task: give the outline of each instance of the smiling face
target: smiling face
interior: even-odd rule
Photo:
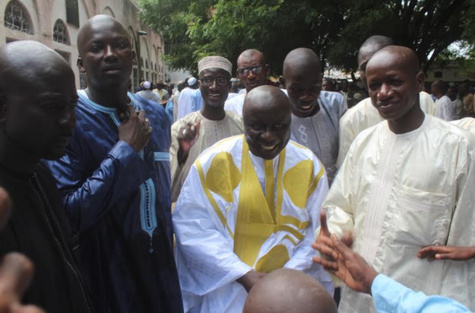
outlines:
[[[200,82],[200,90],[204,101],[204,105],[210,108],[224,108],[224,104],[228,96],[230,85],[231,85],[229,72],[219,68],[209,68],[202,71],[199,76]]]
[[[75,108],[77,100],[77,94],[75,86],[74,75],[68,64],[57,54],[51,50],[33,45],[27,50],[31,57],[23,56],[23,62],[10,62],[12,68],[1,75],[8,75],[8,89],[1,88],[4,93],[4,101],[5,111],[1,117],[4,121],[2,130],[9,141],[17,150],[34,158],[56,159],[64,155],[75,124]],[[17,51],[16,56],[21,57],[22,51]],[[36,58],[42,60],[36,62]],[[32,60],[31,55],[36,57]]]
[[[247,94],[244,104],[243,111],[243,118],[245,138],[251,152],[257,156],[266,159],[273,159],[285,148],[290,138],[290,125],[291,121],[290,106],[288,98],[277,87],[267,86],[262,86],[254,89]]]
[[[288,94],[292,108],[292,113],[299,117],[309,117],[315,115],[319,110],[318,100],[321,90],[322,80],[320,62],[317,56],[312,50],[304,48],[300,48],[292,51],[288,54],[284,62],[284,69],[283,71]]]
[[[419,107],[419,92],[424,82],[424,77],[421,71],[419,73],[417,57],[413,51],[407,48],[395,46],[388,46],[375,53],[369,61],[367,65],[366,71],[369,93],[373,104],[384,119],[403,124],[411,120],[412,112]]]
[[[104,87],[127,84],[132,70],[133,51],[131,45],[130,39],[124,27],[118,21],[108,16],[100,15],[91,18],[85,26],[80,30],[78,37],[78,47],[81,58],[78,63],[81,72],[85,72],[88,80],[88,85],[99,88]]]

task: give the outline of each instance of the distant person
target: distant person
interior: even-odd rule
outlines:
[[[242,110],[245,97],[248,92],[255,88],[266,84],[267,77],[270,71],[269,65],[266,62],[263,53],[255,49],[248,49],[241,53],[237,60],[237,67],[236,73],[238,78],[245,88],[245,92],[226,101],[225,110],[230,111],[242,117]]]
[[[136,94],[139,96],[152,101],[158,104],[162,103],[161,102],[161,100],[160,96],[156,93],[152,91],[152,85],[149,81],[145,81],[141,84],[142,88],[142,90],[137,92]]]
[[[465,80],[459,86],[459,94],[463,104],[463,117],[475,117],[473,102],[474,102],[474,96],[472,92],[470,90],[470,84],[469,80]]]
[[[198,80],[194,77],[190,77],[185,80],[185,88],[182,90],[178,99],[178,107],[177,120],[180,119],[193,112],[199,111],[203,106],[203,99],[199,88],[199,84]]]
[[[154,92],[159,95],[159,96],[161,100],[165,100],[169,98],[169,93],[167,89],[165,84],[161,80],[156,83],[156,88],[152,91]]]
[[[326,77],[325,76],[322,80],[322,85],[321,90],[326,91],[336,91],[335,81],[333,79]]]
[[[331,296],[325,288],[316,280],[310,276],[299,271],[288,269],[279,269],[270,273],[256,283],[249,293],[244,306],[243,313],[337,313],[337,307]]]
[[[435,80],[431,85],[431,93],[438,99],[435,103],[436,109],[435,116],[447,121],[451,121],[456,119],[455,107],[453,106],[450,98],[446,95],[448,87],[446,83],[441,80]]]
[[[36,273],[30,287],[23,296],[23,302],[38,305],[51,313],[76,312],[93,312],[90,295],[76,258],[76,250],[78,246],[77,236],[69,221],[53,178],[48,170],[40,161],[41,159],[54,160],[64,155],[75,125],[75,109],[77,98],[74,75],[69,65],[58,53],[35,41],[16,41],[0,47],[0,186],[4,187],[10,195],[13,206],[10,219],[0,233],[0,257],[12,251],[23,253],[33,262],[36,268]]]

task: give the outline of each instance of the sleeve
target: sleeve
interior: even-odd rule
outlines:
[[[309,191],[311,192],[307,200],[307,205],[306,209],[309,217],[309,225],[305,237],[297,246],[290,260],[286,263],[284,267],[301,271],[315,278],[322,283],[330,294],[333,294],[333,289],[332,280],[329,274],[319,265],[313,262],[312,257],[315,256],[315,251],[311,246],[314,240],[314,235],[315,231],[320,225],[320,209],[324,200],[328,193],[328,183],[327,176],[322,164],[317,159],[314,162],[317,169],[323,171],[323,175],[320,174],[318,170],[314,176],[314,182],[317,181],[317,186],[312,192],[311,185]]]
[[[463,312],[471,312],[467,308],[458,302],[449,298],[438,296],[427,296],[421,292],[416,292],[410,289],[382,274],[379,274],[374,280],[371,288],[372,294],[376,309],[380,313],[407,313],[418,312],[422,313],[443,312],[450,312],[454,313]]]
[[[181,188],[177,184],[180,182],[177,182],[184,167],[184,164],[179,164],[177,157],[179,146],[178,137],[178,133],[180,129],[187,121],[179,120],[172,125],[171,130],[171,135],[170,158],[170,168],[172,187],[172,202],[176,201],[179,195]]]
[[[130,145],[123,141],[117,142],[109,152],[97,169],[87,169],[87,163],[90,158],[81,155],[81,149],[77,138],[71,141],[66,155],[56,161],[49,161],[47,165],[56,179],[58,188],[61,192],[63,197],[63,203],[67,209],[73,228],[79,231],[84,231],[96,223],[99,218],[118,202],[120,198],[134,190],[150,176],[144,162],[136,151]]]
[[[355,144],[352,144],[346,158],[342,165],[321,208],[327,212],[327,223],[330,232],[342,236],[345,231],[353,231],[354,225],[354,218],[352,201],[354,197],[353,193],[357,183],[357,179],[356,174],[359,172],[353,170],[355,166],[353,163],[353,159],[357,159],[357,156],[353,157],[353,154],[356,153]],[[315,237],[317,237],[320,231],[320,227],[318,227],[315,233]]]
[[[184,292],[198,296],[202,296],[229,283],[233,282],[247,273],[251,268],[239,259],[233,251],[233,239],[228,233],[227,226],[223,224],[215,212],[213,206],[209,201],[201,184],[200,175],[193,165],[184,184],[173,214],[173,221],[177,242],[177,264],[180,282]],[[224,213],[226,213],[224,209],[218,208]]]

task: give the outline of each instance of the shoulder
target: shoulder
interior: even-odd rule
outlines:
[[[457,142],[464,143],[470,146],[475,148],[475,137],[467,130],[462,128],[455,123],[448,122],[444,120],[432,116],[426,115],[429,124],[424,131],[429,133],[428,138],[432,138],[438,141],[441,145],[444,141],[448,143]]]
[[[241,127],[239,128],[243,128],[243,122],[242,117],[235,113],[236,112],[230,111],[225,111],[226,117],[230,122],[231,123],[235,124],[239,126]]]
[[[357,104],[353,107],[347,110],[345,114],[345,115],[342,116],[340,123],[350,123],[353,121],[363,117],[367,116],[370,110],[374,109],[370,98],[369,97],[362,100]]]
[[[182,127],[188,123],[195,123],[199,118],[199,111],[195,111],[195,112],[190,113],[173,123],[172,127],[171,125],[172,131],[176,130],[177,131]]]

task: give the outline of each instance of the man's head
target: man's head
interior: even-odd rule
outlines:
[[[188,86],[188,87],[193,89],[197,89],[199,88],[199,84],[198,80],[194,77],[193,76],[188,78],[185,81],[185,87]]]
[[[373,104],[378,110],[382,117],[390,121],[401,120],[408,115],[408,113],[419,107],[419,93],[424,83],[424,75],[419,69],[419,62],[417,56],[414,51],[408,48],[400,46],[387,46],[374,54],[368,62],[366,71],[369,93]]]
[[[265,85],[255,88],[250,92],[246,96],[243,107],[243,120],[245,137],[251,152],[257,156],[266,159],[273,159],[284,149],[288,142],[290,137],[291,110],[288,98],[279,88]]]
[[[311,50],[307,48],[297,48],[289,53],[284,60],[283,71],[285,81],[288,94],[292,107],[292,113],[299,117],[307,117],[315,115],[319,111],[319,107],[317,101],[320,95],[322,79],[321,72],[321,67],[319,57]]]
[[[441,80],[435,80],[431,85],[431,93],[433,94],[439,99],[447,93],[447,88],[448,90],[447,84]]]
[[[451,85],[450,87],[449,85],[447,92],[447,96],[453,101],[455,101],[457,98],[458,89],[456,85]]]
[[[250,291],[248,296],[244,305],[243,313],[337,313],[337,308],[335,302],[322,285],[315,279],[299,271],[288,269],[280,269],[270,273],[256,283]]]
[[[156,83],[156,87],[158,90],[162,90],[165,86],[163,82],[164,81],[159,80],[161,81],[159,81]]]
[[[205,106],[216,108],[223,108],[229,92],[232,66],[231,62],[225,58],[220,56],[209,56],[200,60],[198,64],[200,85],[200,89],[204,102]]]
[[[126,29],[115,19],[106,15],[97,15],[88,20],[79,31],[77,42],[80,57],[78,60],[78,66],[81,72],[85,72],[87,77],[88,86],[95,89],[105,89],[118,86],[126,88],[132,69],[132,63],[134,56],[130,39]]]
[[[8,145],[13,153],[19,153],[18,158],[25,158],[25,156],[32,160],[44,158],[49,159],[56,159],[64,154],[75,124],[75,108],[77,97],[73,72],[67,62],[57,53],[40,43],[33,41],[17,41],[1,47],[0,52],[0,134],[2,144]]]
[[[333,79],[324,77],[322,80],[322,90],[327,91],[334,91],[336,90],[335,83]]]
[[[143,90],[152,90],[152,84],[148,81],[143,81],[145,82],[141,83],[141,86]]]
[[[392,39],[386,36],[374,35],[365,40],[365,41],[361,46],[358,53],[358,66],[359,72],[364,88],[367,88],[367,83],[366,76],[365,72],[368,61],[374,53],[383,48],[390,45],[394,45]]]
[[[459,86],[459,93],[461,97],[462,98],[469,94],[470,92],[470,84],[468,80],[464,80]]]
[[[263,54],[259,51],[254,49],[248,49],[241,53],[237,60],[237,75],[245,87],[247,92],[251,91],[254,88],[260,86],[265,85],[267,76],[270,70],[269,65],[265,63],[265,59]]]

